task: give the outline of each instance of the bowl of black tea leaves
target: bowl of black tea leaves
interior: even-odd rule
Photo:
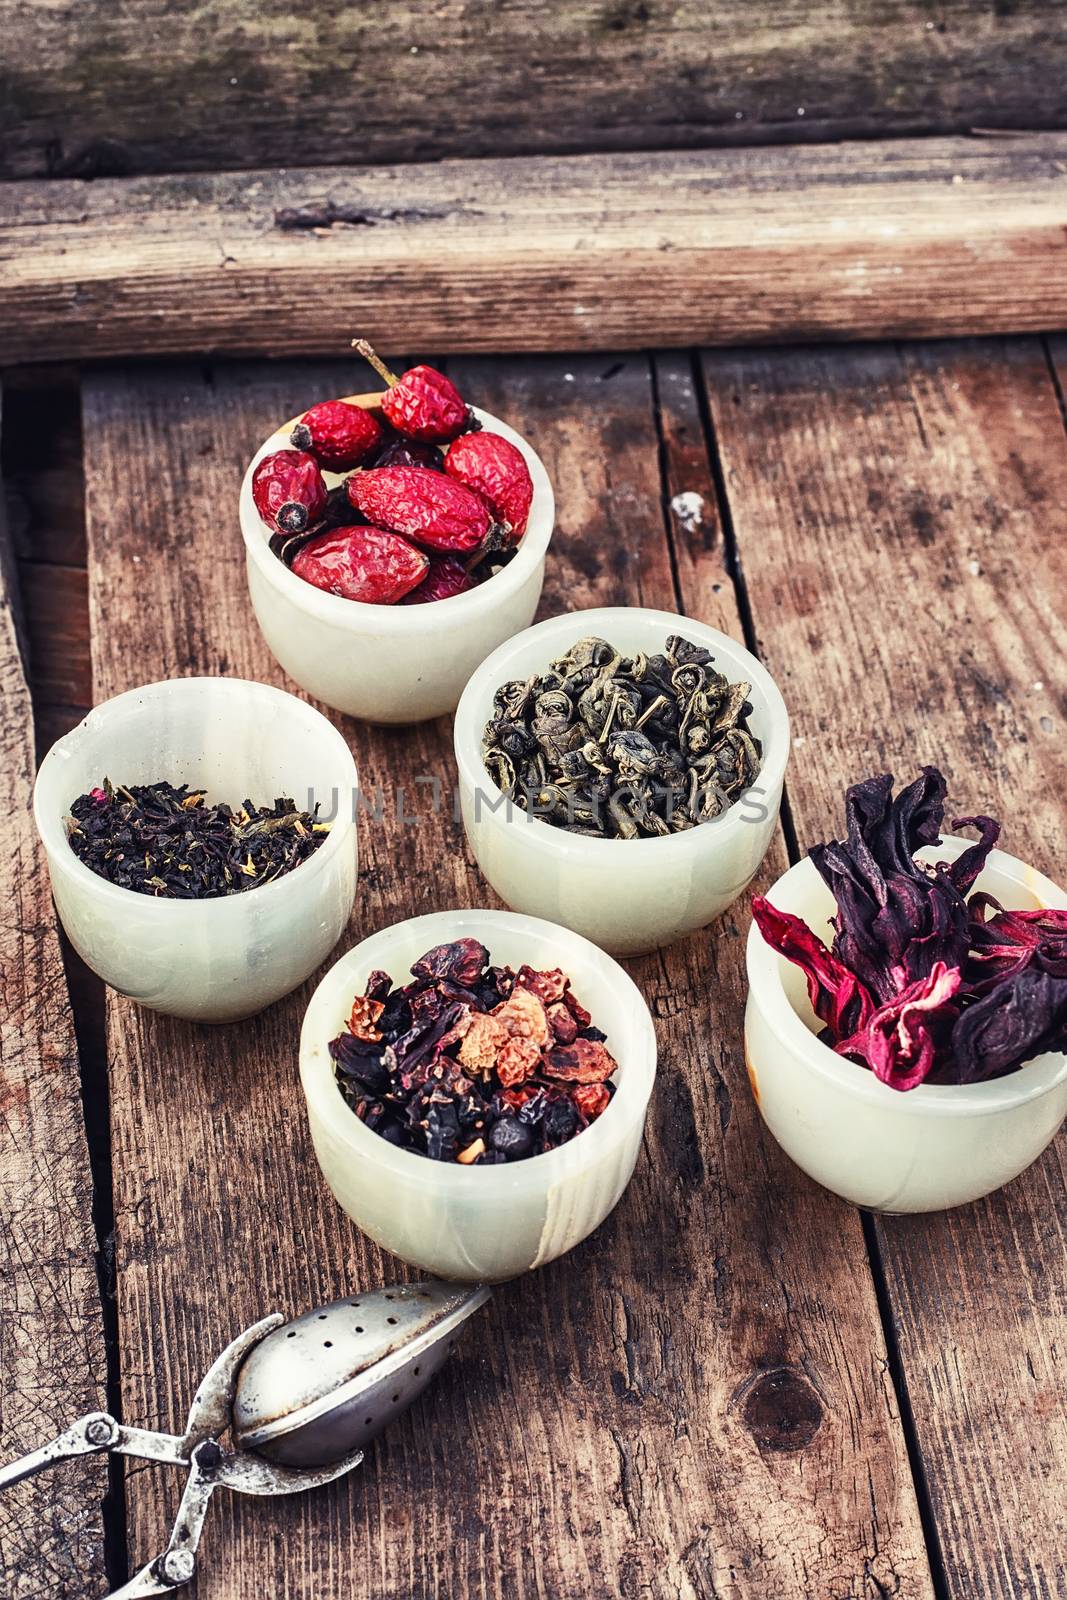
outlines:
[[[317,710],[283,691],[239,679],[178,679],[131,691],[100,706],[50,750],[39,771],[33,802],[61,921],[79,955],[112,987],[151,1008],[198,1020],[225,1021],[250,1016],[303,982],[334,946],[352,910],[356,885],[355,762],[341,734]]]

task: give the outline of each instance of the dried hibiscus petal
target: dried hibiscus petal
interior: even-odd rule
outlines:
[[[801,967],[805,974],[811,1005],[817,1017],[830,1031],[833,1042],[862,1028],[875,1006],[866,988],[845,965],[834,957],[824,944],[800,918],[778,909],[763,897],[755,896],[752,903],[753,916],[764,939],[780,954]]]
[[[1006,910],[990,895],[981,892],[969,900],[971,931],[970,971],[977,987],[984,988],[1031,965],[1060,977],[1067,977],[1067,911],[1048,908],[1025,911]]]
[[[1067,1048],[1067,978],[1029,967],[1014,973],[961,1011],[952,1030],[951,1043],[957,1082],[973,1082],[993,1078],[1043,1052]]]
[[[832,954],[857,977],[877,1000],[887,1000],[930,973],[935,963],[961,967],[969,944],[968,921],[964,890],[973,881],[1000,830],[986,818],[982,841],[955,864],[955,872],[946,864],[931,868],[915,860],[915,850],[938,841],[944,816],[946,782],[937,768],[925,767],[919,778],[893,798],[893,777],[886,773],[852,786],[846,793],[847,839],[815,847],[808,853],[838,904]]]
[[[837,1051],[868,1066],[878,1078],[893,1087],[904,1090],[917,1086],[931,1073],[939,1043],[939,1027],[955,1020],[956,1010],[951,1003],[959,988],[961,979],[960,971],[936,962],[932,972],[878,1007],[859,1030],[836,1045]]]

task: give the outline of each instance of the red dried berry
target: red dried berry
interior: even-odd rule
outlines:
[[[354,473],[346,482],[350,503],[374,524],[385,527],[435,551],[466,554],[478,549],[488,538],[495,525],[485,502],[476,492],[438,472],[423,467],[378,467]]]
[[[297,450],[280,450],[263,458],[254,470],[252,482],[252,494],[258,512],[265,524],[272,529],[290,534],[302,533],[321,518],[326,509],[327,489],[317,462],[310,454]]]
[[[291,569],[297,576],[318,588],[351,600],[372,604],[393,604],[400,600],[421,582],[429,566],[428,558],[394,533],[371,526],[354,526],[332,530],[311,539],[294,558]]]
[[[366,461],[380,446],[384,437],[382,425],[369,410],[342,400],[322,402],[311,407],[294,427],[290,436],[293,448],[311,453],[323,468],[336,472],[348,471]]]
[[[525,459],[517,447],[499,435],[482,431],[463,435],[450,445],[445,458],[445,470],[448,475],[481,494],[489,504],[497,520],[510,525],[513,540],[517,542],[525,532],[533,494],[533,482]]]
[[[430,562],[426,576],[416,589],[406,596],[402,604],[417,604],[445,599],[476,587],[476,581],[460,562],[450,557],[434,557]]]
[[[440,472],[444,471],[444,458],[441,451],[435,446],[397,437],[389,441],[372,463],[376,466],[420,466],[433,469]]]
[[[396,431],[407,438],[433,443],[445,443],[455,438],[469,424],[468,409],[457,388],[444,374],[426,365],[415,366],[399,377],[389,370],[366,341],[356,339],[352,344],[376,370],[389,387],[382,400],[382,412]]]

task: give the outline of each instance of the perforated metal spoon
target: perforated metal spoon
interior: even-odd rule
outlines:
[[[90,1413],[54,1440],[0,1470],[0,1490],[68,1457],[108,1451],[188,1468],[188,1478],[168,1547],[114,1594],[110,1600],[137,1600],[165,1594],[195,1576],[196,1552],[210,1496],[218,1486],[262,1496],[293,1493],[331,1482],[362,1462],[362,1447],[413,1401],[445,1362],[461,1326],[489,1297],[488,1288],[429,1281],[380,1289],[320,1307],[286,1323],[276,1314],[240,1333],[211,1366],[196,1394],[182,1436],[124,1426],[106,1413]],[[237,1449],[226,1451],[218,1441],[229,1430]]]

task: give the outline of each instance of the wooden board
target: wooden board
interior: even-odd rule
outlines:
[[[796,740],[787,789],[802,847],[841,833],[843,785],[882,769],[908,779],[922,761],[941,765],[949,779],[956,816],[987,812],[1004,820],[1004,846],[1062,882],[1066,857],[1062,607],[1067,585],[1067,460],[1057,396],[1038,341],[855,350],[708,356],[705,364],[714,423],[757,636],[792,711]],[[952,1595],[982,1600],[1062,1596],[1067,1535],[1063,1472],[1067,1451],[1067,1296],[1064,1291],[1067,1154],[1061,1137],[1026,1175],[983,1203],[936,1216],[879,1219],[875,1231],[922,1472]]]
[[[81,1414],[104,1406],[105,1357],[101,1306],[94,1263],[92,1189],[73,1026],[44,861],[36,839],[30,806],[35,766],[33,716],[15,626],[12,553],[8,546],[0,500],[0,722],[4,753],[0,768],[0,810],[5,820],[0,892],[5,908],[0,934],[3,1009],[0,1021],[0,1462],[21,1454],[61,1431]],[[102,1588],[104,1569],[103,1499],[108,1475],[101,1461],[81,1461],[18,1485],[0,1497],[0,1569],[4,1593],[13,1600],[86,1597]]]
[[[461,351],[585,349],[1044,329],[1067,324],[1067,133],[1004,140],[946,139],[790,149],[470,161],[387,169],[359,168],[0,186],[0,362],[215,352],[342,356],[358,331],[392,353],[397,347]]]
[[[806,1600],[811,1595],[934,1595],[875,1298],[857,1214],[803,1182],[760,1130],[747,1088],[740,1044],[742,904],[711,933],[632,965],[656,1015],[663,1062],[637,1175],[616,1214],[568,1259],[500,1289],[434,1390],[393,1427],[350,1481],[294,1503],[222,1503],[212,1510],[198,1592],[205,1600],[283,1594],[375,1600],[607,1596]],[[251,1024],[223,1030],[191,1027],[108,1001],[124,1406],[142,1422],[168,1423],[180,1414],[202,1369],[232,1331],[275,1305],[289,1313],[398,1271],[343,1218],[318,1180],[296,1079],[295,1040],[307,989]],[[229,511],[245,459],[277,419],[347,385],[348,366],[121,371],[87,378],[85,391],[93,662],[98,698],[170,673],[221,672],[284,682],[257,634],[245,596],[242,555]],[[604,357],[452,365],[468,391],[534,439],[556,484],[560,512],[546,609],[616,600],[674,606],[680,598],[736,631],[689,365],[668,358],[655,369],[666,421],[659,439],[646,358]],[[448,809],[401,833],[387,804],[385,824],[364,828],[358,910],[347,942],[415,911],[488,900]],[[346,723],[366,787],[413,793],[416,774],[452,771],[447,725],[379,731]],[[178,1499],[174,1478],[144,1471],[127,1479],[131,1544],[137,1560],[159,1547]],[[704,497],[701,550],[679,563],[671,507],[683,493]],[[181,545],[150,543],[144,505]]]
[[[376,162],[463,155],[685,146],[878,133],[961,131],[976,124],[1029,128],[1064,124],[1066,106],[1060,68],[1066,39],[1062,7],[1032,0],[986,6],[974,0],[943,0],[935,9],[919,0],[719,0],[569,0],[546,7],[530,0],[437,0],[432,8],[406,0],[297,13],[283,0],[216,0],[207,8],[174,7],[160,0],[27,6],[3,0],[3,169],[7,175],[86,174],[366,160]]]

